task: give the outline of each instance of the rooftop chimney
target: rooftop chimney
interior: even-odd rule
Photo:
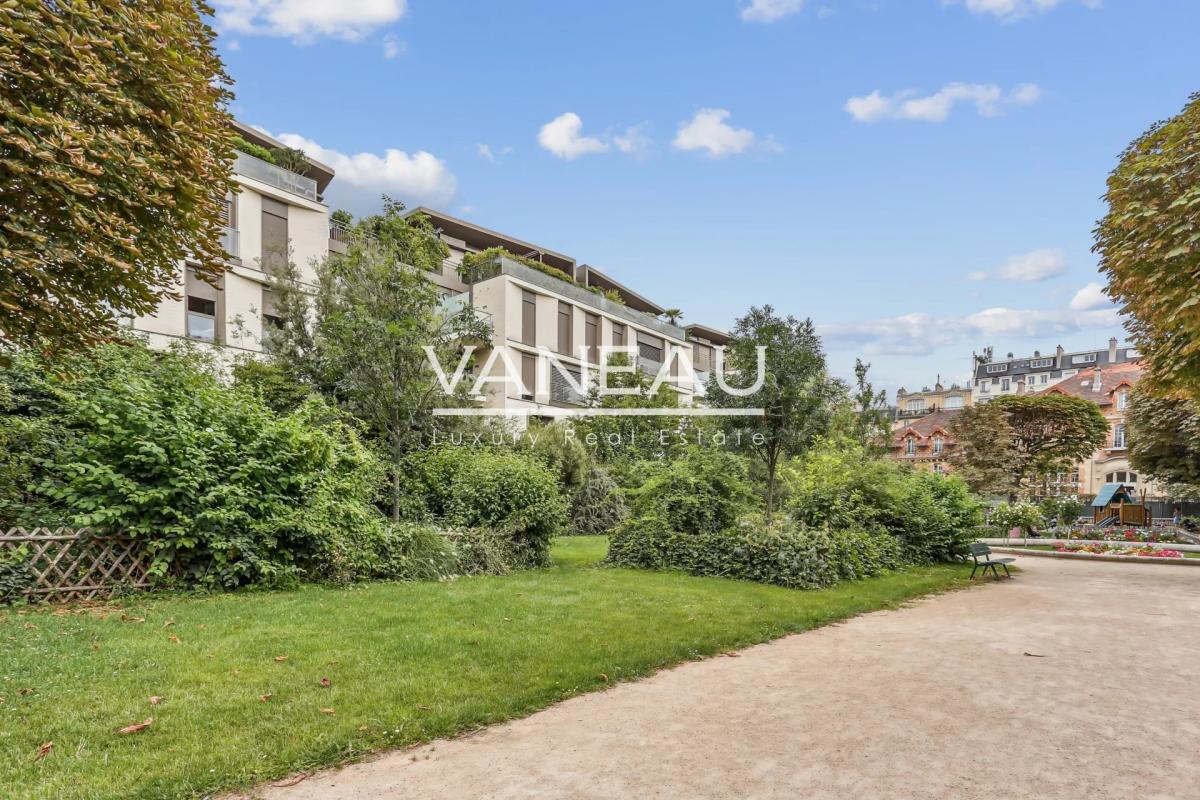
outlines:
[[[1109,339],[1108,360],[1110,364],[1116,363],[1117,357],[1117,350],[1118,340],[1115,336]]]
[[[1098,364],[1093,371],[1093,381],[1092,390],[1095,392],[1099,392],[1102,384],[1102,372],[1101,368]]]
[[[1061,344],[1056,346],[1056,368],[1061,369],[1063,368],[1062,358],[1065,352],[1065,351]]]

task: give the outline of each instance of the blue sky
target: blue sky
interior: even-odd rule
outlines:
[[[727,0],[643,2],[434,2],[430,0],[215,0],[220,49],[236,85],[235,115],[309,150],[339,170],[328,200],[360,213],[374,211],[380,192],[439,208],[593,264],[659,302],[683,309],[686,321],[727,328],[748,306],[768,303],[819,325],[836,374],[849,376],[856,354],[872,362],[876,381],[891,390],[966,377],[972,350],[991,344],[999,353],[1101,346],[1122,330],[1113,309],[1092,283],[1102,282],[1089,249],[1106,177],[1125,145],[1154,121],[1176,113],[1200,83],[1195,45],[1200,5],[1192,0]]]

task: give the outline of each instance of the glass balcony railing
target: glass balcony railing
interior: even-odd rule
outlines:
[[[678,341],[686,341],[686,333],[682,328],[603,297],[579,286],[564,281],[508,258],[501,256],[481,266],[474,276],[475,281],[487,280],[503,273],[572,300],[581,305],[589,306],[616,318],[624,320]]]
[[[287,170],[242,152],[237,152],[233,172],[316,202],[319,201],[317,183],[314,179]]]

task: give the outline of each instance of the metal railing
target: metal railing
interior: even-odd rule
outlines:
[[[234,166],[234,172],[249,178],[260,181],[274,187],[300,196],[315,202],[319,201],[316,181],[312,178],[289,171],[250,155],[237,151]]]

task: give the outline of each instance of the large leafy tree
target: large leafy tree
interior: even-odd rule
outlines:
[[[1100,255],[1100,268],[1110,276],[1109,293],[1123,304],[1123,311],[1131,316],[1130,330],[1144,356],[1148,371],[1146,378],[1154,389],[1185,391],[1193,397],[1200,396],[1200,93],[1192,96],[1180,115],[1154,125],[1127,148],[1108,180],[1106,196],[1108,211],[1096,226],[1094,250]]]
[[[977,491],[1007,491],[1011,498],[1046,481],[1051,474],[1068,469],[1103,445],[1107,437],[1108,423],[1095,403],[1085,399],[1055,393],[1046,395],[1010,395],[997,398],[989,403],[966,410],[956,418],[950,427],[960,446],[955,460],[964,479]]]
[[[283,372],[329,396],[362,421],[387,454],[391,475],[391,514],[396,521],[401,517],[403,473],[409,454],[423,445],[436,424],[431,410],[455,402],[456,397],[447,397],[424,348],[430,346],[447,372],[459,363],[463,341],[488,338],[487,326],[470,312],[450,317],[441,310],[435,286],[427,279],[427,271],[440,267],[445,247],[431,232],[426,217],[401,217],[402,205],[390,203],[381,217],[365,220],[360,227],[373,237],[360,237],[344,255],[334,255],[317,266],[318,287],[315,299],[307,293],[291,263],[280,270],[276,285],[283,324],[268,335],[267,343]]]
[[[1174,485],[1173,495],[1182,494],[1184,486],[1200,486],[1200,402],[1184,397],[1160,397],[1152,395],[1140,384],[1134,391],[1131,405],[1127,414],[1131,462],[1136,469]]]
[[[113,313],[138,314],[152,311],[164,295],[172,294],[180,259],[191,256],[202,274],[219,275],[222,252],[220,243],[222,203],[230,187],[231,135],[226,107],[229,81],[213,45],[214,33],[201,16],[212,12],[202,1],[160,0],[151,3],[80,1],[13,0],[0,4],[0,349],[23,345],[55,349],[78,346],[106,338],[114,329]]]
[[[736,322],[725,350],[726,367],[731,371],[730,385],[750,387],[758,375],[758,347],[764,347],[764,378],[762,388],[750,395],[738,396],[723,391],[713,373],[706,388],[706,402],[717,409],[761,408],[764,416],[730,416],[723,418],[730,444],[754,455],[764,468],[766,475],[765,498],[768,518],[775,508],[778,467],[783,459],[803,454],[817,438],[828,432],[835,407],[846,399],[846,386],[828,375],[820,340],[810,319],[798,320],[794,316],[779,317],[770,305],[754,307]]]
[[[886,404],[887,400],[886,391],[882,390],[876,391],[868,378],[870,364],[856,358],[855,367],[855,385],[852,392],[851,399],[854,416],[853,429],[854,435],[868,456],[879,456],[887,451],[890,428],[890,417]]]

